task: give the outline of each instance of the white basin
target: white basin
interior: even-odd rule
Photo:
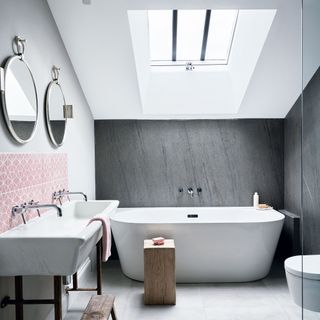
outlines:
[[[62,207],[63,213],[63,218],[85,219],[87,220],[97,215],[102,213],[108,215],[108,216],[112,215],[119,205],[119,201],[115,200],[90,200],[86,202],[84,201],[72,201],[64,203]]]
[[[73,201],[64,204],[62,207],[62,217],[58,217],[55,211],[52,210],[41,217],[34,218],[26,224],[20,225],[0,235],[0,276],[31,275],[70,275],[75,273],[88,256],[102,235],[101,221],[94,221],[88,225],[89,219],[99,214],[105,214],[109,216],[115,211],[119,204],[119,201]]]

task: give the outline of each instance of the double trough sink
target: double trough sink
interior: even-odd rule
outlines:
[[[119,205],[119,201],[71,201],[62,205],[62,217],[58,217],[55,211],[50,211],[37,218],[33,219],[26,224],[22,224],[0,235],[0,276],[33,275],[69,275],[74,274],[89,255],[91,251],[102,236],[101,221],[94,221],[89,224],[90,219],[98,215],[104,214],[108,216],[112,215]]]

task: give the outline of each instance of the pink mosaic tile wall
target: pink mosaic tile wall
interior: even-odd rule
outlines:
[[[10,209],[14,206],[30,200],[39,201],[42,203],[51,203],[51,198],[52,192],[61,189],[68,189],[68,171],[67,154],[63,154],[11,153],[0,153],[0,233],[8,230],[22,223],[22,216],[13,217]],[[37,212],[31,212],[26,215],[27,220],[36,216]]]

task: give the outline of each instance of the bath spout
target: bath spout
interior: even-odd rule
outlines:
[[[193,198],[194,194],[193,188],[188,188],[187,191],[189,195]]]

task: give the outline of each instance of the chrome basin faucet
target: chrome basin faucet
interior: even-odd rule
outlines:
[[[54,204],[28,204],[27,206],[27,210],[33,209],[48,208],[52,208],[56,210],[57,211],[57,215],[60,217],[62,217],[62,209],[56,205]]]
[[[57,215],[60,217],[62,216],[62,212],[61,208],[54,204],[40,204],[33,201],[28,202],[30,203],[24,203],[20,205],[17,205],[12,208],[12,215],[14,216],[21,215],[23,219],[23,221],[26,225],[26,221],[24,215],[27,212],[33,209],[48,208],[52,208],[56,210],[57,211]],[[39,212],[38,215],[40,215]]]
[[[80,192],[71,192],[64,189],[62,190],[58,190],[60,191],[53,192],[52,197],[52,202],[55,202],[53,201],[58,200],[61,205],[62,203],[62,198],[66,196],[78,194],[82,195],[85,201],[87,201],[87,195],[85,193],[78,191]]]

